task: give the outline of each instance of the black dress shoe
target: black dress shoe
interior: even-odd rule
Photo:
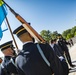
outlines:
[[[69,70],[72,70],[72,68],[69,68]]]
[[[75,67],[76,65],[72,65],[74,64],[70,65],[71,67]]]

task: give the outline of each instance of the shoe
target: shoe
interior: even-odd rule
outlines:
[[[72,68],[69,68],[69,70],[72,70]]]
[[[71,67],[75,67],[76,65],[72,65],[74,64],[70,65]]]

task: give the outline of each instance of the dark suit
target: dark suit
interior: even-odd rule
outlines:
[[[58,68],[60,67],[58,66],[61,66],[59,61],[58,60],[58,59],[54,53],[51,47],[49,46],[51,45],[45,44],[39,44],[44,53],[44,54],[50,63],[50,67],[48,66],[42,58],[40,54],[36,45],[38,44],[30,43],[26,43],[28,44],[23,45],[23,49],[21,53],[20,53],[16,59],[16,62],[19,74],[22,75],[52,75],[52,72],[56,73],[53,75],[63,75],[61,71],[61,73],[58,72],[62,70]]]
[[[53,47],[54,51],[58,57],[61,57],[62,55],[63,59],[61,59],[59,58],[63,68],[64,74],[64,75],[68,75],[69,71],[68,65],[66,61],[61,53],[61,51],[60,47],[56,44],[55,43]]]
[[[54,48],[53,46],[55,52],[57,55],[58,56],[64,56],[61,54],[61,50],[57,44],[54,44]]]
[[[13,75],[14,75],[18,74],[16,68],[14,64],[12,63],[11,58],[10,56],[5,56],[3,62],[1,63],[0,70],[0,75],[12,75],[13,72]],[[12,57],[12,59],[13,59],[13,58]]]
[[[70,66],[72,66],[71,58],[69,52],[67,45],[68,44],[65,39],[61,38],[58,39],[58,44],[61,48],[63,51],[64,54],[65,52],[65,55]]]

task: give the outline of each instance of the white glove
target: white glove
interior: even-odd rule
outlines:
[[[64,58],[65,57],[61,56],[58,58],[62,61]]]

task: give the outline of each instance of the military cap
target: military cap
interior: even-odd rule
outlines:
[[[20,26],[12,32],[14,33],[12,34],[16,34],[18,37],[22,34],[27,32],[27,31],[22,25]],[[29,25],[31,24],[29,23],[28,23]]]
[[[22,25],[18,27],[18,28],[13,31],[13,34],[16,34],[18,37],[22,34],[27,32],[27,31]]]
[[[17,36],[18,37],[24,33],[28,32],[22,25],[20,26],[12,32],[14,33],[12,34],[16,34]],[[32,37],[33,42],[35,42],[35,39]],[[31,24],[29,23],[28,23],[29,25]]]
[[[12,41],[9,41],[1,45],[0,46],[1,51],[2,51],[10,47],[13,47]]]

